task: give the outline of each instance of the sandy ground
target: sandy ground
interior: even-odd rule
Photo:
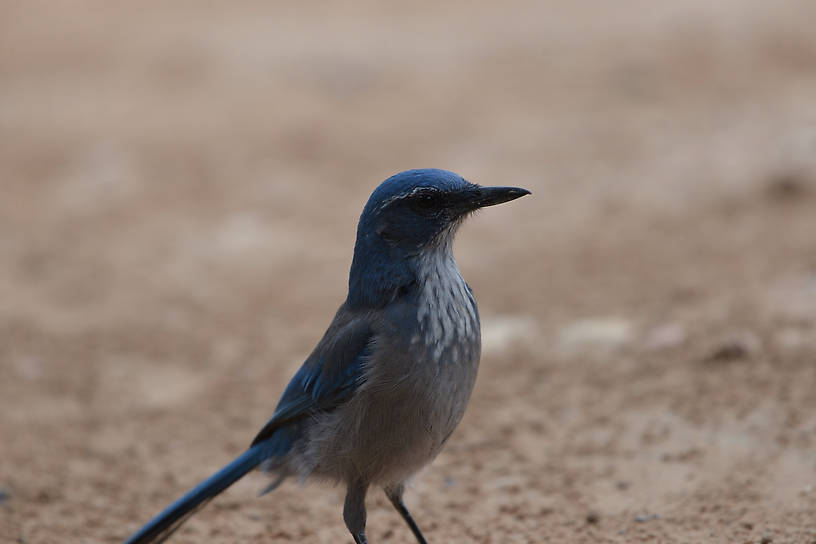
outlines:
[[[534,196],[478,214],[461,230],[456,249],[459,264],[479,299],[485,327],[482,369],[469,412],[442,455],[417,478],[406,499],[432,543],[645,542],[816,543],[816,15],[816,2],[694,1],[612,2],[580,7],[569,1],[462,4],[313,4],[287,8],[266,3],[0,2],[0,541],[19,543],[116,543],[174,498],[241,451],[270,414],[287,380],[313,346],[344,296],[357,216],[374,185],[397,170],[428,166],[452,169],[479,183],[528,186]],[[263,476],[253,474],[225,493],[186,525],[173,542],[346,542],[340,489],[292,484],[259,499]],[[369,497],[371,543],[412,543],[410,533],[378,492]]]

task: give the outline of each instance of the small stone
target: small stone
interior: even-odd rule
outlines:
[[[633,326],[630,321],[620,318],[595,318],[577,321],[565,327],[558,333],[557,348],[563,353],[573,354],[591,351],[608,351],[622,346],[629,342],[633,335]]]
[[[482,348],[484,353],[500,353],[508,351],[511,347],[520,342],[527,342],[538,337],[538,324],[533,317],[518,315],[507,315],[501,316],[487,317],[483,319],[481,335],[482,341]]]
[[[769,197],[778,201],[790,201],[798,199],[805,195],[808,191],[808,182],[806,174],[807,173],[792,171],[778,173],[770,178],[766,186],[766,192]]]
[[[591,525],[595,525],[599,523],[600,519],[600,515],[596,512],[589,512],[586,516],[586,523]]]
[[[720,363],[744,360],[760,351],[762,346],[759,338],[751,332],[743,331],[744,332],[735,333],[725,338],[714,346],[704,361],[711,363]]]
[[[9,489],[2,487],[0,487],[0,504],[1,504],[11,499],[12,495],[11,491]]]
[[[656,514],[640,514],[634,517],[634,521],[639,523],[643,523],[659,519],[660,516]]]

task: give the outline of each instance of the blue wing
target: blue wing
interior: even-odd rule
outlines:
[[[253,440],[253,446],[270,438],[281,428],[297,422],[313,414],[332,410],[347,400],[363,381],[364,364],[370,356],[373,348],[373,332],[368,320],[348,317],[342,306],[334,321],[318,345],[292,379],[284,392],[272,417]]]

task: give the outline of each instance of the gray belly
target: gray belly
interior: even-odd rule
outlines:
[[[388,485],[403,481],[434,458],[462,418],[475,382],[478,366],[480,346],[478,335],[452,343],[438,357],[434,347],[416,343],[400,346],[380,346],[372,359],[366,382],[350,401],[332,413],[323,415],[310,426],[306,463],[297,471],[343,480],[362,478],[376,484]],[[386,360],[384,353],[392,354]]]

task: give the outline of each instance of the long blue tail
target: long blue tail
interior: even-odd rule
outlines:
[[[186,519],[209,501],[256,467],[265,459],[269,457],[269,444],[261,443],[252,447],[176,501],[145,525],[128,539],[124,544],[143,544],[164,542]]]

